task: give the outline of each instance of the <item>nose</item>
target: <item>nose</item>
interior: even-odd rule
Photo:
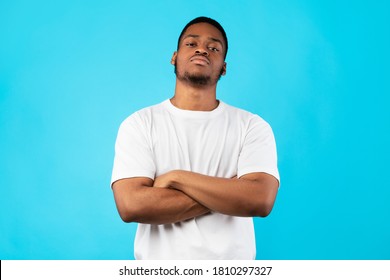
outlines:
[[[206,56],[206,58],[209,54],[206,49],[202,48],[198,48],[195,52],[196,54]]]

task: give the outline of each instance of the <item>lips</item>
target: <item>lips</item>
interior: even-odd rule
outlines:
[[[202,65],[206,65],[210,64],[210,62],[207,57],[198,55],[194,55],[196,56],[191,57],[190,61],[195,63],[198,64]]]

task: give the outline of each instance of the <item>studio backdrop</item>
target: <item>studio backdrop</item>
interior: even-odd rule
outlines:
[[[276,138],[281,185],[273,212],[266,218],[254,218],[258,259],[390,259],[390,180],[388,175],[390,151],[390,88],[389,84],[390,46],[390,4],[386,1],[282,1],[92,1],[4,0],[0,5],[0,259],[131,259],[136,225],[123,223],[117,213],[110,184],[116,134],[120,123],[135,110],[159,103],[173,95],[175,78],[174,70],[170,62],[181,30],[188,21],[198,16],[213,17],[223,25],[229,39],[229,52],[227,56],[227,74],[220,80],[217,91],[219,100],[258,114],[271,124]]]

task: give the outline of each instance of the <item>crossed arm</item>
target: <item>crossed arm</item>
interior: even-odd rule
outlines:
[[[165,224],[178,222],[206,214],[212,211],[228,215],[248,217],[257,216],[266,217],[271,211],[277,194],[279,183],[275,177],[265,173],[251,173],[238,178],[219,178],[181,170],[173,170],[156,178],[154,181],[144,177],[123,179],[113,183],[114,198],[121,218],[126,222],[135,222],[151,224]]]

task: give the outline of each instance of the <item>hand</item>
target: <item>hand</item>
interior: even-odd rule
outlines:
[[[155,178],[153,185],[153,187],[162,188],[170,188],[172,184],[174,181],[175,171],[170,171],[166,173],[159,176]]]

